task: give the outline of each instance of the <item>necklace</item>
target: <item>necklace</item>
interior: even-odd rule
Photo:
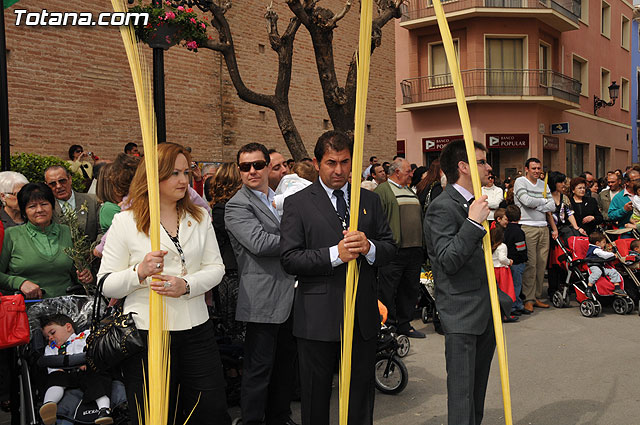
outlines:
[[[180,256],[181,264],[181,277],[186,275],[187,273],[186,265],[186,261],[184,253],[179,241],[179,229],[180,225],[179,212],[176,205],[177,214],[178,216],[177,220],[176,235],[172,236],[164,226],[161,222],[162,227],[165,231],[170,239],[173,243]]]

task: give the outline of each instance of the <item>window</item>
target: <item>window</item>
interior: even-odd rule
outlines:
[[[589,21],[589,13],[588,15],[589,9],[589,0],[582,0],[581,3],[581,10],[580,17],[579,19],[584,23],[588,25]]]
[[[584,59],[578,56],[573,55],[573,71],[572,78],[580,82],[581,86],[580,94],[584,96],[588,96],[588,62]]]
[[[548,86],[551,81],[551,47],[544,43],[540,43],[539,50],[539,69],[541,70],[540,75],[540,85],[544,86]]]
[[[621,76],[621,82],[620,86],[619,93],[620,108],[627,111],[629,110],[629,105],[630,101],[629,97],[630,93],[629,88],[630,88],[629,81]]]
[[[486,63],[487,73],[486,78],[487,90],[487,94],[492,95],[522,95],[523,91],[524,46],[523,39],[519,38],[486,38]]]
[[[601,34],[610,39],[610,33],[611,9],[610,5],[606,2],[602,0],[601,11]]]
[[[579,176],[583,171],[583,146],[584,145],[567,141],[566,144],[566,173],[567,177],[571,178]]]
[[[596,146],[596,153],[595,151],[596,159],[596,163],[595,176],[606,176],[606,172],[607,168],[606,165],[607,161],[606,161],[609,153],[609,149],[604,147],[600,147]]]
[[[630,48],[630,30],[631,26],[630,21],[626,16],[622,15],[621,32],[621,45],[624,49],[629,50]]]
[[[610,73],[607,69],[601,68],[601,75],[600,94],[600,98],[605,101],[608,102],[610,101],[609,93],[609,89],[607,88],[611,85]]]
[[[452,85],[452,81],[449,67],[447,61],[443,43],[435,43],[429,45],[430,63],[430,87],[433,88],[448,86]],[[454,40],[454,48],[459,61],[459,57],[458,40]]]

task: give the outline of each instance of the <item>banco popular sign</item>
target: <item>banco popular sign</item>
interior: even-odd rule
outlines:
[[[500,148],[517,148],[515,149],[528,148],[529,146],[529,134],[486,134],[486,144],[487,148],[493,149]]]
[[[446,145],[455,140],[463,139],[463,135],[459,135],[455,136],[448,136],[428,138],[422,138],[422,144],[423,152],[434,152],[441,151]]]

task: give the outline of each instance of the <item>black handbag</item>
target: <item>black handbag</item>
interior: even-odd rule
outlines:
[[[103,299],[102,293],[104,282],[110,273],[101,278],[95,293],[92,314],[91,332],[87,338],[86,353],[87,364],[95,371],[102,370],[116,369],[122,361],[131,356],[140,352],[144,349],[144,343],[133,319],[133,312],[124,315],[122,308],[125,300],[120,300],[116,305],[108,308],[105,314],[101,316],[101,303]]]

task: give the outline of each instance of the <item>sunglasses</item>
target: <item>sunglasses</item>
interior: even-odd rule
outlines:
[[[56,181],[52,181],[47,183],[48,186],[52,188],[54,188],[59,184],[62,186],[66,185],[68,181],[68,179],[64,178]]]
[[[238,164],[238,168],[243,172],[248,172],[250,171],[252,167],[257,171],[264,169],[267,165],[267,162],[264,160],[258,160],[260,161],[247,162],[243,162]]]

